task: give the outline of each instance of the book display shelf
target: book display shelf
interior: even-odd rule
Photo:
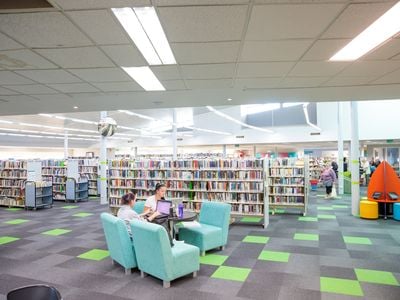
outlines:
[[[88,180],[88,192],[89,196],[98,196],[99,194],[99,188],[98,186],[99,178],[98,172],[99,174],[99,166],[98,159],[94,158],[83,158],[85,159],[80,158],[78,163],[79,165],[79,173],[82,177],[86,177]]]
[[[53,199],[58,200],[65,201],[67,172],[67,162],[64,160],[42,160],[42,176],[44,181],[51,181],[53,186]]]

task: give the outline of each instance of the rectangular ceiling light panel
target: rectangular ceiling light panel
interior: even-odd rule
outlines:
[[[390,38],[400,31],[400,2],[399,2],[390,9],[372,24],[362,32],[343,48],[332,57],[331,56],[330,61],[352,61],[358,59]]]
[[[173,64],[177,64],[173,54],[154,7],[146,7],[132,8],[126,7],[124,8],[112,8],[112,11],[130,37],[134,42],[139,50],[150,65]]]
[[[147,91],[165,91],[164,87],[154,74],[149,67],[122,67],[123,70],[140,85]]]

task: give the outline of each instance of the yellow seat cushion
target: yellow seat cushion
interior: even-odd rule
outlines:
[[[360,201],[360,216],[361,218],[370,219],[378,219],[378,203],[374,201],[362,200],[364,201]]]

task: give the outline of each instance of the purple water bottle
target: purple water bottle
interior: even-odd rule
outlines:
[[[178,206],[178,216],[179,218],[183,218],[183,210],[184,206],[181,202]]]

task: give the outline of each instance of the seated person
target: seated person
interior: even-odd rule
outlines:
[[[166,188],[165,184],[161,183],[157,183],[155,187],[155,194],[147,198],[146,203],[145,201],[144,213],[153,212],[157,211],[156,210],[157,205],[157,201],[162,200],[164,200],[164,197],[166,192]]]
[[[121,199],[122,205],[118,211],[117,216],[119,218],[125,221],[128,232],[130,236],[132,236],[129,222],[133,219],[138,219],[143,221],[147,221],[151,222],[160,214],[156,211],[152,213],[147,217],[144,217],[143,214],[139,214],[133,210],[133,206],[135,205],[136,200],[136,196],[135,194],[131,192],[124,195]]]

